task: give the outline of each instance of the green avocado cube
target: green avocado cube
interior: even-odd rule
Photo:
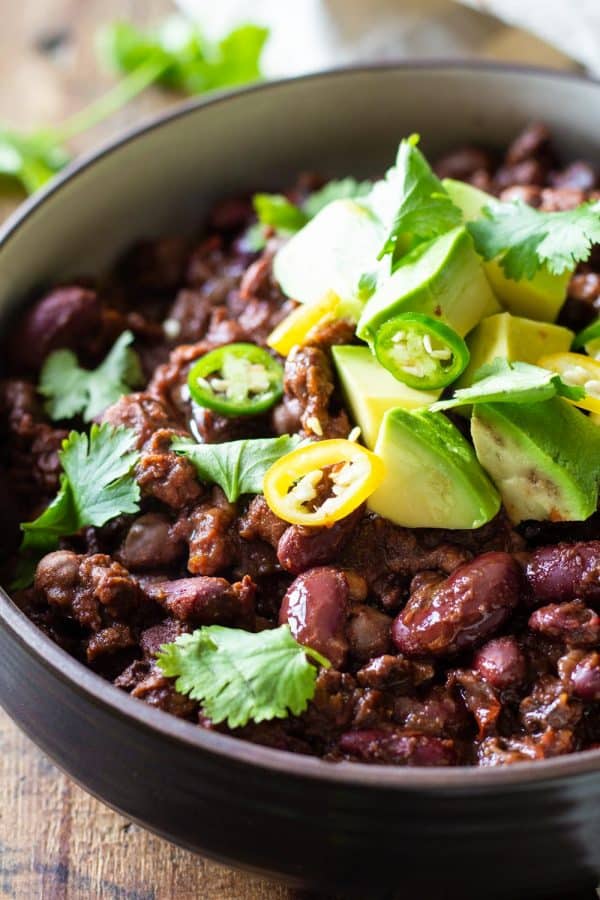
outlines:
[[[443,414],[424,411],[408,411],[396,408],[385,413],[374,452],[385,462],[386,474],[382,483],[369,499],[368,505],[371,510],[399,525],[415,528],[473,529],[482,526],[496,515],[500,507],[500,496],[478,462],[472,447],[455,426]]]
[[[358,323],[357,335],[371,344],[378,328],[389,318],[404,312],[418,312],[442,319],[463,337],[484,317],[500,311],[500,307],[491,290],[470,236],[464,227],[458,227],[420,247],[386,279],[382,279],[381,284],[367,302]]]
[[[598,482],[600,474],[600,429],[585,415],[564,399],[554,398],[543,402],[518,404],[504,403],[476,405],[471,422],[471,432],[478,459],[498,488],[510,519],[515,523],[525,520],[583,521],[596,511],[598,499]]]
[[[566,298],[568,284],[573,271],[566,271],[559,275],[552,274],[546,267],[541,268],[531,280],[523,279],[517,281],[507,278],[497,261],[483,261],[483,267],[494,292],[504,307],[513,314],[541,321],[554,322]],[[479,218],[484,207],[493,205],[498,202],[496,198],[466,183],[445,178],[443,185],[453,201],[462,211],[466,222]]]
[[[441,391],[421,391],[412,388],[394,378],[389,371],[380,364],[367,347],[355,345],[339,345],[331,348],[333,359],[341,384],[345,402],[354,422],[360,427],[364,443],[372,450],[376,443],[382,419],[387,410],[397,407],[408,409],[427,407],[438,399]]]

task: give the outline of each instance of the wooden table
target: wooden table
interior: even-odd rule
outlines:
[[[90,797],[53,766],[45,756],[0,712],[0,897],[21,900],[160,900],[201,898],[205,900],[289,900],[307,895],[218,866],[177,848],[139,828]],[[93,37],[98,25],[116,18],[129,18],[144,24],[173,11],[168,0],[18,0],[3,3],[0,42],[0,120],[25,128],[60,121],[93,98],[112,82],[109,75],[100,73],[94,54]],[[122,126],[173,101],[160,92],[149,92],[128,109],[74,143],[74,150],[81,150],[117,133]],[[19,196],[0,197],[0,218],[19,201]],[[510,57],[511,47],[503,45],[499,53]],[[521,37],[518,52],[526,52]],[[551,54],[549,62],[561,61]]]

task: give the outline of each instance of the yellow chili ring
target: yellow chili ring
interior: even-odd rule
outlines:
[[[361,505],[382,482],[385,472],[384,462],[373,453],[360,445],[346,439],[331,439],[302,446],[277,460],[264,475],[263,489],[266,501],[273,512],[282,519],[293,524],[309,526],[327,526],[347,516]],[[329,496],[313,509],[319,497],[319,486],[324,478],[324,469],[332,486]]]
[[[294,346],[303,345],[312,331],[320,325],[331,319],[335,318],[337,310],[340,304],[340,298],[333,292],[329,291],[319,300],[313,303],[301,305],[295,309],[279,323],[267,338],[267,345],[283,356],[288,356]]]
[[[568,401],[579,407],[596,413],[600,413],[600,362],[580,353],[568,352],[562,352],[544,356],[538,361],[538,365],[558,374],[567,385],[581,387],[586,391],[585,396],[579,400]]]

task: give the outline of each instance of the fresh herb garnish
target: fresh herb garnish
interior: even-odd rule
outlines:
[[[462,212],[452,201],[441,182],[433,172],[424,156],[417,147],[419,136],[413,134],[409,138],[402,140],[399,147],[395,166],[390,169],[383,180],[376,182],[366,202],[389,230],[388,236],[379,254],[379,260],[389,254],[392,258],[392,268],[396,265],[402,257],[420,243],[438,237],[462,222]]]
[[[74,534],[86,526],[101,526],[118,515],[136,513],[139,509],[140,489],[133,477],[132,471],[140,455],[135,449],[136,435],[131,429],[116,428],[106,423],[101,425],[93,424],[89,435],[72,431],[63,442],[59,457],[63,470],[58,495],[36,520],[20,525],[24,533],[21,549],[24,556],[15,587],[24,587],[29,583],[37,559],[56,548],[61,537]]]
[[[176,438],[172,444],[172,450],[188,457],[195,467],[200,480],[219,485],[230,502],[234,502],[243,494],[262,494],[264,475],[274,462],[297,447],[301,440],[298,436],[283,435],[276,438],[248,439],[216,444],[199,444],[185,438]]]
[[[588,260],[593,244],[600,242],[600,201],[585,203],[572,210],[553,212],[540,211],[522,202],[518,201],[513,203],[496,203],[483,209],[483,217],[467,225],[479,254],[487,260],[498,259],[505,275],[513,280],[532,279],[538,270],[545,266],[551,273],[558,275],[575,267],[576,263]]]
[[[580,400],[585,394],[583,388],[568,385],[555,373],[540,367],[520,362],[513,362],[497,357],[493,362],[480,368],[475,374],[475,382],[470,387],[456,390],[452,398],[434,403],[430,408],[433,411],[445,410],[464,405],[483,403],[525,403],[542,402],[556,396],[572,400]]]
[[[246,235],[248,246],[255,250],[261,250],[265,243],[265,229],[272,229],[281,236],[290,236],[302,228],[327,205],[336,200],[363,197],[372,189],[372,183],[366,181],[360,182],[353,178],[348,177],[343,179],[330,181],[320,189],[311,193],[301,205],[295,204],[282,194],[259,193],[253,196],[253,203],[258,219],[257,225],[251,226]]]
[[[292,636],[288,624],[275,629],[252,634],[244,630],[219,626],[202,627],[191,634],[180,635],[175,642],[163,646],[158,656],[158,666],[167,677],[176,677],[175,687],[177,691],[201,702],[205,713],[215,723],[226,721],[230,728],[242,727],[250,721],[259,722],[302,713],[314,695],[317,670],[308,660],[308,655],[320,665],[329,668],[329,662],[315,650],[298,644]]]
[[[145,33],[126,22],[117,22],[103,30],[99,37],[99,51],[113,68],[128,74],[112,89],[58,127],[37,130],[29,134],[19,134],[13,129],[0,129],[0,175],[31,193],[40,188],[71,160],[63,145],[70,139],[92,127],[118,110],[153,83],[158,83],[168,88],[194,94],[233,86],[257,80],[261,77],[260,56],[269,32],[264,28],[249,24],[235,29],[219,42],[211,44],[205,40],[196,26],[181,18],[173,17],[153,32]]]
[[[131,23],[118,21],[102,30],[99,39],[99,48],[102,56],[113,68],[129,74],[151,61],[161,66],[156,81],[169,88],[190,93],[197,93],[246,83],[261,78],[260,57],[268,35],[268,29],[251,24],[241,25],[217,43],[208,42],[195,24],[180,17],[171,17],[153,31],[142,31]]]
[[[76,356],[72,351],[65,349],[55,351],[46,358],[40,376],[39,393],[46,398],[45,409],[53,420],[67,419],[82,413],[84,421],[90,421],[122,396],[144,381],[138,356],[129,346],[135,338],[130,331],[125,331],[119,337],[102,363],[95,370],[87,370],[80,367]]]

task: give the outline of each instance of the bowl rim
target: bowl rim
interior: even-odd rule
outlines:
[[[318,758],[270,748],[204,728],[138,701],[86,667],[56,644],[19,609],[4,589],[0,586],[0,620],[18,643],[36,658],[54,676],[88,701],[120,719],[132,721],[142,730],[159,735],[164,740],[227,759],[233,763],[277,772],[293,779],[309,779],[341,786],[354,786],[372,790],[433,791],[471,792],[475,789],[488,793],[504,786],[526,786],[600,772],[600,749],[583,751],[551,759],[525,762],[505,767],[399,767],[351,762],[331,763]],[[285,89],[297,82],[307,82],[389,71],[488,71],[521,76],[543,77],[599,87],[600,80],[581,73],[533,66],[482,60],[433,59],[393,61],[331,68],[294,77],[271,80],[201,98],[193,98],[145,119],[141,124],[127,129],[95,150],[81,155],[35,195],[24,201],[0,228],[0,252],[28,219],[50,198],[104,157],[158,129],[207,107],[225,104],[247,95]]]

